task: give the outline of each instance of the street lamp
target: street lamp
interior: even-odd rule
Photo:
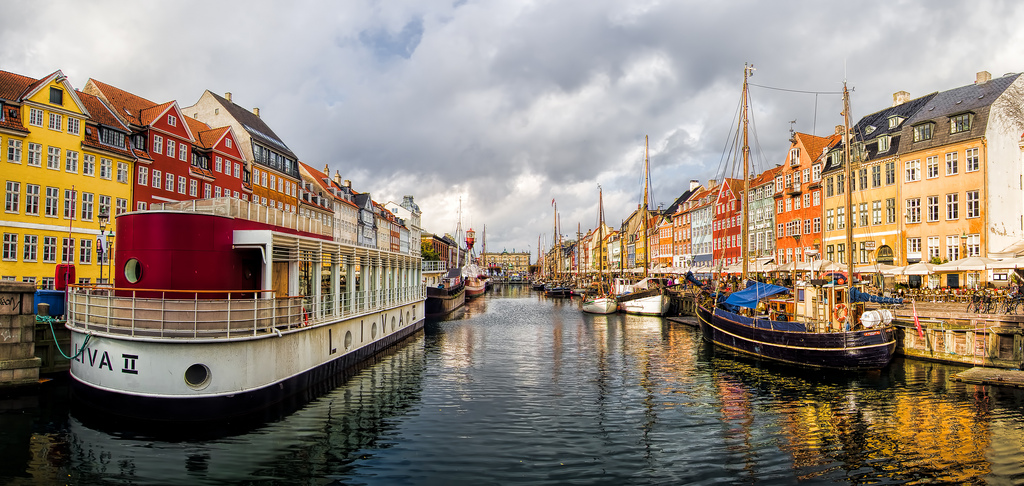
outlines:
[[[105,230],[109,219],[108,211],[106,207],[101,207],[97,218],[99,223],[100,233],[97,239],[97,249],[98,263],[100,267],[100,275],[98,283],[102,283],[103,277],[103,259],[105,254],[104,249],[106,238]]]

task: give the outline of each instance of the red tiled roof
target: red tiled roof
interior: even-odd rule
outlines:
[[[140,119],[141,113],[145,109],[153,107],[156,103],[126,91],[90,78],[87,84],[87,88],[91,84],[110,105],[114,107],[118,116],[123,117],[131,123],[139,125],[144,125]]]
[[[209,133],[217,131],[210,129],[210,126],[205,123],[188,116],[184,116],[184,117],[189,129],[196,138],[195,145],[205,149],[211,149],[216,142],[217,138],[215,138]]]
[[[168,107],[172,106],[176,102],[170,101],[161,104],[142,109],[140,113],[140,120],[142,125],[149,125],[160,115],[166,111]]]
[[[120,119],[113,114],[112,109],[101,99],[94,95],[76,90],[79,98],[85,106],[90,115],[90,121],[107,126],[119,128],[128,132],[128,127],[125,126]]]
[[[39,81],[29,77],[5,71],[0,71],[0,99],[4,99],[12,101],[19,101],[28,88]]]

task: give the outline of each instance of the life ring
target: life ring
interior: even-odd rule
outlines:
[[[841,323],[847,319],[849,311],[848,307],[843,303],[838,303],[835,307],[833,312],[837,321]]]

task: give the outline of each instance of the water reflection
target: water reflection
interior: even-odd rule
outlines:
[[[67,404],[43,395],[19,404],[0,402],[1,452],[0,483],[281,483],[430,484],[532,483],[670,484],[917,483],[1016,483],[1024,479],[1024,391],[959,384],[947,379],[962,368],[899,358],[882,373],[846,373],[784,368],[735,355],[703,342],[698,329],[658,318],[618,314],[596,315],[580,313],[578,299],[549,299],[525,286],[496,285],[493,291],[468,303],[457,317],[431,320],[414,340],[294,409],[234,430],[226,424],[202,434],[151,430],[68,411]]]

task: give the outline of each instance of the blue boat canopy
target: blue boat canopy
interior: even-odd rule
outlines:
[[[790,292],[788,288],[780,286],[748,280],[747,288],[730,294],[725,301],[725,303],[741,307],[752,308],[756,308],[759,300],[773,295]]]

